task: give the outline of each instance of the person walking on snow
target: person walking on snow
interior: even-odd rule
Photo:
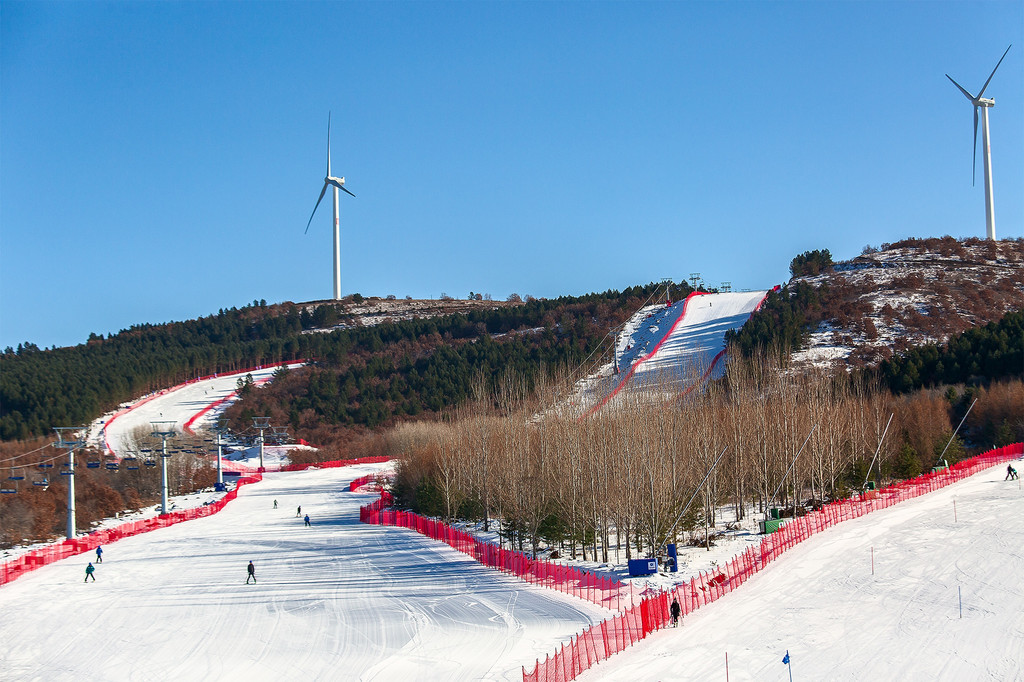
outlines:
[[[308,514],[306,514],[304,518],[305,526],[311,526],[310,519]]]
[[[677,626],[680,613],[681,609],[678,600],[674,597],[670,607],[670,611],[673,627]]]
[[[95,578],[94,573],[95,569],[92,563],[89,563],[85,570],[86,576],[83,582],[87,582],[90,576],[95,583]]]
[[[250,584],[249,583],[250,578],[255,585],[256,582],[255,573],[255,569],[254,565],[252,561],[250,561],[247,567],[248,576],[247,577],[246,584]]]
[[[301,506],[298,506],[296,516],[297,517],[301,516]]]
[[[1014,480],[1019,478],[1017,471],[1011,466],[1013,465],[1008,465],[1007,470],[1007,475],[1003,480]]]
[[[273,508],[276,509],[278,508],[278,503],[276,499],[273,502]]]
[[[97,546],[95,551],[96,553],[96,562],[98,563],[102,563],[102,558],[103,550],[101,546]]]

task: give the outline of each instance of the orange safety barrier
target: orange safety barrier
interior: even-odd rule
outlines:
[[[993,450],[953,465],[945,469],[895,484],[879,491],[877,496],[835,501],[807,515],[790,520],[774,533],[764,537],[758,546],[752,546],[715,571],[704,572],[669,590],[644,598],[640,603],[576,636],[542,662],[538,659],[532,673],[523,668],[523,682],[562,682],[574,679],[585,670],[670,623],[669,607],[673,598],[678,600],[684,616],[734,590],[784,552],[815,534],[832,526],[934,491],[991,467],[1020,457],[1024,452],[1024,444],[1018,443]]]

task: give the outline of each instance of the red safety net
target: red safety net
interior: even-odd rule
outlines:
[[[561,682],[574,679],[585,670],[670,623],[669,607],[673,598],[678,599],[683,616],[728,594],[787,550],[815,534],[837,524],[939,489],[995,465],[1020,457],[1024,452],[1024,444],[1019,443],[991,451],[958,463],[950,467],[896,484],[879,491],[870,491],[856,499],[836,501],[804,516],[789,520],[777,532],[765,536],[759,545],[750,547],[713,572],[703,572],[670,590],[647,596],[638,604],[576,636],[542,661],[538,660],[532,671],[523,670],[523,682]]]
[[[578,568],[561,565],[547,560],[532,558],[521,552],[506,549],[477,539],[468,533],[436,520],[427,518],[411,512],[390,509],[391,494],[382,490],[380,499],[360,508],[360,519],[363,523],[404,527],[445,543],[488,567],[512,574],[530,583],[558,590],[612,610],[621,610],[637,601],[632,585],[627,585],[614,576],[603,576]]]

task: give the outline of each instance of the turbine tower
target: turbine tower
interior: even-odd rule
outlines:
[[[996,71],[1010,49],[1012,43],[1004,53],[976,97],[970,93],[947,74],[946,77],[972,102],[974,109],[974,131],[972,185],[974,184],[976,172],[976,158],[979,109],[981,109],[983,146],[983,163],[984,171],[987,238],[992,241],[996,240],[995,232],[990,143],[988,109],[995,104],[994,99],[982,97]]]
[[[336,301],[341,299],[340,247],[339,210],[339,189],[354,197],[356,196],[344,186],[345,177],[333,177],[331,173],[330,130],[331,116],[329,111],[329,117],[327,141],[327,171],[323,187],[309,220],[305,232],[307,233],[313,217],[329,186],[333,187],[333,199],[334,239],[333,244],[334,248],[333,271],[333,297]]]

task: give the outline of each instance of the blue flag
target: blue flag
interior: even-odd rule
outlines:
[[[790,662],[790,658],[788,650],[787,650],[786,654],[782,660],[783,663],[788,665]]]

